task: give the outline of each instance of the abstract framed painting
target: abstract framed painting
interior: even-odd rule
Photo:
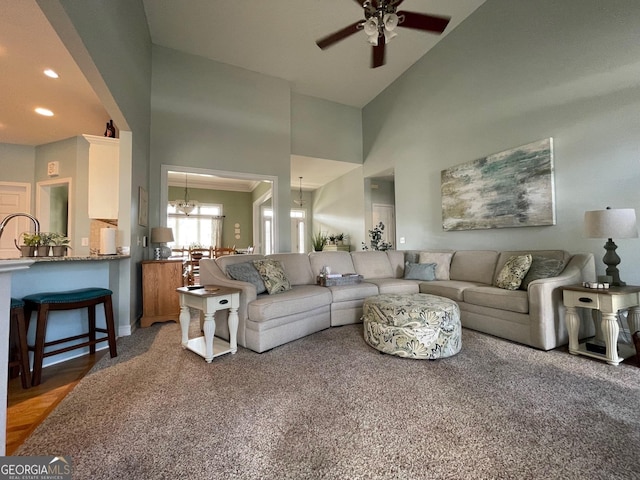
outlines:
[[[444,231],[541,226],[556,225],[553,153],[553,138],[548,138],[446,169],[441,172],[442,218]]]

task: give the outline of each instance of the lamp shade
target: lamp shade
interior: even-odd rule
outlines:
[[[586,235],[590,238],[633,238],[638,237],[638,232],[636,222],[636,216],[635,209],[629,208],[611,209],[591,211],[585,212],[584,221]]]
[[[151,243],[164,243],[173,242],[174,238],[172,229],[168,227],[155,227],[151,229]]]

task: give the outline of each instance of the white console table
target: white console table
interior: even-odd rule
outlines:
[[[624,344],[618,344],[619,327],[617,317],[618,312],[622,310],[629,310],[627,320],[631,334],[640,329],[640,286],[611,287],[607,289],[592,289],[576,285],[563,287],[563,302],[566,309],[566,320],[569,338],[569,353],[576,355],[583,355],[605,361],[612,365],[617,365],[626,358],[630,357],[636,354],[633,346]],[[580,323],[577,307],[591,310],[596,331],[596,340],[604,342],[606,350],[605,355],[587,350],[585,343],[579,343],[578,335]]]
[[[216,357],[228,353],[235,354],[237,350],[238,313],[240,290],[226,287],[208,286],[202,288],[184,287],[177,288],[180,298],[180,313],[179,317],[182,335],[182,347],[188,349],[201,356],[209,363]],[[215,327],[215,311],[229,309],[228,321],[229,333],[229,343],[219,338],[214,341]],[[190,316],[189,307],[197,309],[204,313],[204,319],[203,326],[204,336],[189,339],[189,332]]]

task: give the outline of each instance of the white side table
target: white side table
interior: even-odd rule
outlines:
[[[569,338],[569,353],[576,355],[583,355],[602,360],[612,365],[617,365],[626,358],[631,357],[636,353],[632,345],[618,344],[619,327],[616,314],[621,310],[629,310],[627,320],[631,334],[640,329],[640,286],[611,287],[607,289],[593,289],[575,285],[563,287],[563,302],[566,309],[566,320]],[[579,343],[578,334],[579,336],[580,317],[576,309],[578,307],[591,310],[596,331],[596,339],[604,342],[606,350],[605,354],[589,351],[584,343]]]
[[[209,363],[216,357],[228,353],[235,354],[237,350],[237,333],[239,300],[240,290],[226,287],[208,286],[191,290],[187,287],[177,288],[180,298],[180,313],[179,317],[182,335],[182,348],[188,349],[201,356]],[[229,332],[229,342],[216,338],[214,343],[215,325],[215,311],[229,308],[228,322]],[[190,307],[204,312],[204,321],[203,326],[204,336],[189,339],[189,326],[191,318],[189,311]]]

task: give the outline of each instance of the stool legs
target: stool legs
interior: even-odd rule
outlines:
[[[91,354],[95,354],[97,343],[107,340],[112,358],[117,356],[115,325],[111,295],[98,298],[83,302],[55,303],[43,303],[34,305],[28,302],[24,312],[29,320],[33,310],[37,310],[37,318],[35,344],[27,348],[34,351],[34,360],[32,378],[32,386],[41,384],[43,359],[48,356],[88,346]],[[75,336],[47,342],[46,334],[49,312],[54,311],[73,310],[81,308],[88,308],[88,333]],[[96,328],[96,305],[101,303],[104,307],[106,328]],[[85,342],[51,351],[45,353],[45,348],[63,343],[81,339],[82,337],[89,340]],[[96,332],[107,333],[106,337],[96,339]]]
[[[24,310],[21,306],[20,308],[11,309],[10,318],[10,333],[15,345],[17,359],[10,361],[9,365],[15,365],[19,367],[22,387],[27,390],[31,385],[31,380],[27,341],[27,337]]]
[[[105,298],[104,304],[106,324],[107,328],[108,342],[110,353],[111,359],[117,356],[116,338],[114,316],[112,302],[112,298],[109,296]]]
[[[44,355],[45,340],[49,309],[47,304],[41,304],[37,311],[37,317],[35,343],[33,349],[34,353],[34,357],[32,379],[32,385],[35,386],[41,383],[42,368]]]

